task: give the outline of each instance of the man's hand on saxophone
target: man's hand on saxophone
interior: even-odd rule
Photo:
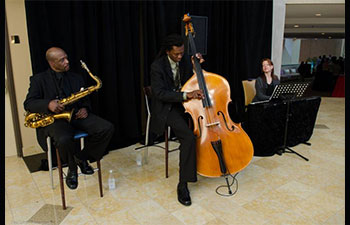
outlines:
[[[56,113],[61,113],[64,109],[65,108],[64,105],[60,104],[59,100],[57,99],[53,99],[55,100],[51,100],[48,105],[48,109],[53,112]]]

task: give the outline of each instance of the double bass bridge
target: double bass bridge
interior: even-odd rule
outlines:
[[[206,127],[210,127],[220,125],[220,122],[212,122],[214,123],[210,123],[205,125]]]

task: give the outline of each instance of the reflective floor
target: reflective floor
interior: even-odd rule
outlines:
[[[178,151],[169,154],[169,178],[165,179],[164,162],[164,151],[159,148],[149,147],[148,152],[148,163],[138,166],[134,149],[136,145],[110,152],[101,162],[103,175],[104,197],[99,197],[97,173],[91,176],[79,176],[79,187],[75,190],[70,190],[65,186],[67,209],[62,211],[57,169],[54,171],[55,189],[51,189],[49,173],[45,171],[30,173],[22,158],[6,157],[5,183],[5,214],[6,224],[167,224],[240,224],[326,224],[333,225],[345,223],[345,99],[323,97],[321,103],[313,135],[309,141],[311,146],[301,144],[292,148],[311,160],[306,161],[294,154],[286,154],[267,157],[254,157],[250,164],[237,175],[238,185],[237,193],[230,197],[219,196],[215,191],[218,186],[226,184],[224,178],[209,178],[198,176],[198,182],[189,184],[192,201],[191,207],[186,207],[177,202],[176,187],[178,180]],[[111,168],[116,179],[116,190],[109,190],[107,179]],[[173,143],[171,147],[176,147],[177,143]],[[226,194],[226,188],[221,191]]]

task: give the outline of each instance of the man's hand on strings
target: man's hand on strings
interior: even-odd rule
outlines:
[[[201,53],[196,53],[196,58],[199,59],[199,63],[203,63],[205,61],[202,56]],[[193,66],[194,64],[194,56],[192,56],[191,59]]]
[[[193,99],[202,99],[204,98],[204,94],[203,94],[202,90],[195,90],[191,92],[187,92],[186,95],[186,96],[188,100]]]

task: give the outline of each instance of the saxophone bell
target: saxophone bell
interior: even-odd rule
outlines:
[[[73,115],[74,109],[70,110],[72,111],[65,111],[61,113],[57,114],[55,114],[53,115],[54,119],[65,119],[69,122],[70,122]]]
[[[32,113],[26,112],[26,114],[24,126],[32,128],[45,127],[53,123],[57,119],[66,119],[70,123],[74,110],[73,108],[69,113],[69,111],[65,111],[61,113],[57,114],[48,114]]]

